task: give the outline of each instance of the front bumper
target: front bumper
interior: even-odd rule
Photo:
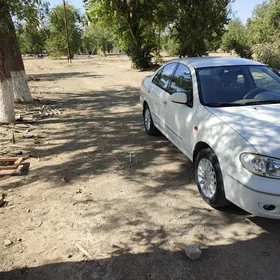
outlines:
[[[280,180],[262,177],[252,174],[244,168],[241,168],[229,167],[224,178],[224,185],[226,197],[228,200],[237,205],[243,209],[249,212],[258,216],[277,219],[280,219]],[[274,207],[266,207],[269,205]]]

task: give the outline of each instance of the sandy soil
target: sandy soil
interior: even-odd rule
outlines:
[[[0,209],[1,224],[0,235],[0,279],[108,279],[113,280],[207,279],[280,279],[280,222],[252,216],[233,206],[227,208],[222,212],[208,207],[199,196],[194,181],[191,162],[163,137],[152,138],[146,135],[142,123],[141,108],[139,104],[139,89],[141,81],[148,72],[138,72],[130,69],[130,62],[125,58],[110,57],[76,60],[69,67],[65,61],[35,60],[25,60],[27,73],[40,79],[29,83],[34,97],[50,102],[63,110],[63,114],[38,121],[34,126],[46,135],[45,144],[39,147],[36,157],[27,160],[30,164],[29,174],[1,179],[0,188],[7,196],[8,205]],[[191,242],[199,242],[207,246],[198,262],[189,261],[184,254],[184,246]],[[5,240],[10,240],[14,243],[8,247],[4,245]],[[83,253],[78,247],[87,251]]]

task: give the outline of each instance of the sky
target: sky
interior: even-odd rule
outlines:
[[[252,13],[256,5],[261,4],[265,1],[263,0],[236,0],[234,4],[232,5],[232,9],[235,17],[239,17],[242,21],[244,24],[248,21],[246,20],[252,16]],[[79,0],[75,0],[77,1]]]
[[[253,9],[257,4],[261,4],[265,0],[236,0],[234,4],[232,5],[232,9],[235,17],[239,17],[245,25],[245,22],[246,24],[248,18],[251,17]],[[84,11],[83,5],[83,1],[81,0],[65,0],[70,4],[71,4],[77,8],[81,9],[81,11]],[[50,4],[51,9],[52,7],[62,3],[62,0],[47,0],[51,3]]]

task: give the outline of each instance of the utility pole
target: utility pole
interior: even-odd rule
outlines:
[[[70,50],[69,39],[68,24],[68,20],[67,16],[66,5],[65,0],[63,0],[64,12],[64,17],[65,27],[66,33],[67,49],[68,59],[68,63],[71,64],[71,55]]]

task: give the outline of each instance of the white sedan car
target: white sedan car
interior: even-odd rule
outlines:
[[[280,76],[265,65],[251,60],[236,58],[214,57],[192,58],[174,60],[164,65],[153,75],[145,78],[142,83],[141,94],[141,101],[146,132],[150,135],[157,135],[160,131],[193,162],[195,177],[200,194],[207,203],[213,207],[217,208],[227,205],[230,201],[249,212],[263,217],[280,218]]]

